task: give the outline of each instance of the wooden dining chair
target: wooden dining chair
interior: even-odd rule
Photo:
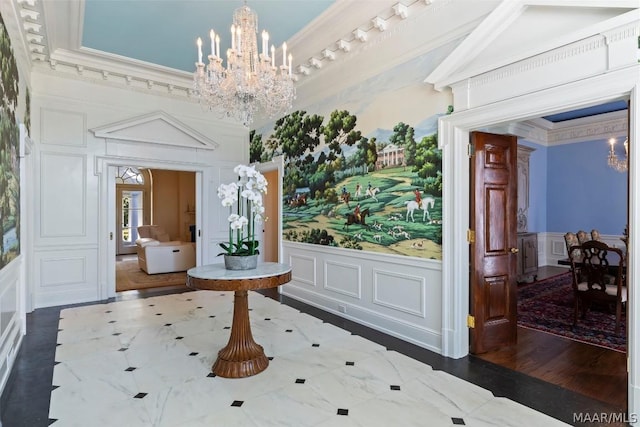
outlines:
[[[591,240],[591,238],[590,234],[583,230],[579,230],[576,234],[578,240],[581,245],[590,240]]]
[[[616,314],[615,333],[619,335],[622,310],[627,300],[627,288],[623,278],[624,261],[623,252],[618,248],[610,247],[605,243],[594,240],[590,240],[579,246],[572,246],[571,251],[580,250],[581,260],[570,257],[573,279],[572,283],[574,294],[574,325],[577,325],[579,312],[581,312],[581,318],[584,319],[593,302],[598,302],[608,304],[615,304]]]
[[[567,232],[564,236],[567,252],[568,258],[573,258],[580,259],[581,254],[579,253],[581,252],[579,248],[580,242],[579,242],[576,234],[572,232]],[[571,248],[575,246],[579,247],[573,251]]]

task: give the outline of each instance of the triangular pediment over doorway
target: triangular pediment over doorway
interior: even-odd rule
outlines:
[[[91,130],[96,137],[111,140],[138,142],[167,145],[176,147],[206,149],[213,150],[218,147],[218,143],[161,110],[99,127]]]
[[[541,54],[566,45],[577,40],[585,40],[599,34],[605,34],[608,28],[625,25],[637,19],[638,11],[638,0],[503,0],[425,80],[439,90],[465,80]]]

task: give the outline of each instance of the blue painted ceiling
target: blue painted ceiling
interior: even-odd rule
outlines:
[[[205,56],[210,52],[209,29],[221,34],[220,50],[224,53],[230,46],[230,29],[233,11],[245,3],[240,0],[85,0],[82,46],[93,49],[189,72],[194,71],[197,58],[196,38],[201,37],[203,41],[203,52]],[[337,0],[248,0],[246,4],[258,14],[258,33],[265,29],[270,33],[270,44],[278,48]]]
[[[627,109],[627,101],[617,101],[566,112],[545,116],[543,118],[554,123],[586,117]]]

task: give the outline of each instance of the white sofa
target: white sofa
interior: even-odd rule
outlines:
[[[153,274],[185,271],[195,266],[196,264],[195,244],[190,242],[172,241],[162,227],[153,225],[146,225],[138,227],[139,238],[136,241],[139,267],[148,274]]]

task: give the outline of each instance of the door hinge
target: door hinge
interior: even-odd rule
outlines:
[[[467,317],[467,327],[470,328],[475,328],[475,317],[469,314]]]
[[[471,143],[470,142],[467,146],[467,153],[468,157],[471,157],[475,155],[475,146]]]
[[[470,229],[468,229],[467,232],[467,239],[468,243],[475,243],[475,231]]]

